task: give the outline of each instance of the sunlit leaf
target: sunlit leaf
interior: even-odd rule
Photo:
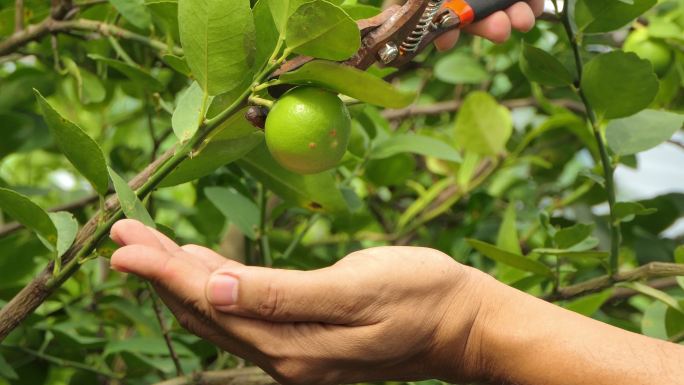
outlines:
[[[255,35],[254,23],[249,0],[179,0],[179,23],[182,46],[184,50],[186,60],[196,80],[203,89],[211,95],[217,95],[231,90],[241,84],[244,78],[254,71]]]
[[[209,187],[204,190],[206,196],[221,212],[225,217],[233,223],[250,239],[256,239],[258,227],[260,222],[260,214],[259,209],[253,201],[243,196],[235,190],[230,188],[214,187]]]
[[[399,90],[383,80],[364,71],[351,67],[328,61],[317,60],[308,63],[296,70],[283,74],[279,77],[280,82],[291,84],[311,85],[326,88],[364,102],[390,108],[399,108],[406,107],[414,101],[416,94]]]
[[[153,220],[145,207],[135,193],[129,186],[127,182],[112,169],[110,167],[109,174],[112,179],[114,187],[118,197],[122,211],[123,211],[127,218],[138,220],[147,226],[152,228],[156,227],[154,220]]]
[[[495,246],[481,241],[468,238],[467,243],[488,258],[521,270],[548,277],[552,277],[553,273],[549,267],[538,261],[513,253],[506,251]]]

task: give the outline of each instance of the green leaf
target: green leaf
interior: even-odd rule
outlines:
[[[532,253],[547,255],[553,255],[564,258],[569,259],[585,259],[589,258],[600,259],[605,259],[609,257],[609,253],[600,251],[579,251],[564,249],[539,248],[533,249]]]
[[[123,352],[129,352],[157,356],[169,356],[169,349],[162,337],[132,337],[122,340],[115,340],[108,342],[102,354],[103,356],[107,356]],[[182,344],[175,343],[174,346],[176,352],[179,356],[186,357],[192,356],[195,354]]]
[[[402,108],[411,104],[415,99],[416,95],[412,93],[401,91],[379,78],[364,71],[351,67],[328,61],[317,60],[305,64],[300,69],[282,74],[279,79],[281,83],[304,85],[311,85],[329,89],[336,92],[346,95],[364,102],[390,108]]]
[[[377,143],[374,147],[371,154],[371,159],[384,159],[402,153],[412,153],[444,160],[461,163],[462,159],[458,151],[441,140],[427,136],[412,134],[399,134],[390,137]]]
[[[603,33],[612,31],[621,28],[640,16],[656,4],[658,0],[631,0],[627,1],[613,0],[579,0],[575,7],[576,20],[578,28],[586,33]]]
[[[641,322],[641,333],[652,338],[657,338],[665,340],[668,336],[665,318],[669,308],[666,304],[658,301],[653,301],[645,310]]]
[[[584,67],[581,87],[590,104],[601,118],[612,119],[630,116],[648,107],[658,93],[659,84],[650,62],[640,59],[636,54],[619,51],[615,51],[610,53],[602,54],[589,61]]]
[[[561,249],[568,249],[586,240],[593,233],[595,226],[593,225],[588,225],[579,223],[573,226],[559,230],[554,236],[554,240],[557,246]]]
[[[112,169],[109,167],[109,173],[112,179],[115,191],[116,191],[120,204],[122,210],[127,218],[137,220],[149,227],[155,228],[156,226],[154,221],[151,217],[147,210],[136,194],[129,186],[127,182]]]
[[[684,245],[679,245],[675,250],[674,255],[674,259],[675,263],[681,264],[684,265]],[[683,290],[684,288],[684,276],[679,276],[681,277],[676,277],[676,279],[679,285]]]
[[[184,58],[174,55],[170,54],[166,54],[162,56],[162,60],[170,67],[179,73],[186,76],[191,76],[191,71],[187,63]]]
[[[283,35],[286,33],[287,24],[289,19],[301,5],[312,0],[259,0],[267,3],[269,10],[269,14],[271,14],[276,31]],[[336,5],[341,6],[344,0],[325,0]]]
[[[346,201],[337,187],[332,173],[324,173],[312,175],[299,175],[284,169],[273,159],[263,142],[246,156],[239,161],[240,165],[272,191],[285,200],[313,211],[318,211],[343,213],[348,211]]]
[[[454,52],[438,60],[434,69],[435,77],[440,80],[446,83],[455,85],[460,84],[479,84],[488,80],[491,77],[484,67],[474,56],[460,52]]]
[[[268,0],[259,0],[254,6],[252,11],[254,19],[256,38],[256,55],[254,65],[255,68],[260,68],[265,65],[275,49],[279,38],[279,33],[274,20]],[[279,0],[274,3],[281,4],[285,1]]]
[[[684,314],[668,306],[665,316],[665,330],[666,330],[668,339],[672,339],[672,337],[679,336],[684,332]],[[684,308],[684,299],[680,299],[678,300],[680,308]],[[679,338],[678,341],[682,341]]]
[[[0,188],[0,208],[17,221],[33,231],[54,245],[57,241],[57,230],[48,213],[39,206],[31,201],[29,198],[12,190]]]
[[[211,102],[210,98],[205,98],[205,94],[201,87],[197,82],[193,82],[180,96],[177,107],[174,111],[172,118],[172,127],[175,134],[182,143],[189,140],[197,131],[206,113],[206,111]]]
[[[684,307],[676,299],[672,297],[668,294],[662,291],[649,286],[642,283],[636,282],[629,283],[621,283],[617,286],[625,287],[629,288],[649,297],[653,298],[665,304],[680,313],[684,314]]]
[[[381,10],[378,7],[361,4],[342,4],[342,7],[352,19],[357,20],[370,18],[375,16],[379,14]]]
[[[253,73],[255,46],[255,28],[249,0],[179,0],[179,23],[181,42],[186,56],[186,60],[195,78],[202,88],[211,95],[217,95],[231,90],[241,84],[243,79]]]
[[[552,86],[565,86],[572,85],[575,80],[569,71],[556,57],[541,49],[524,42],[520,60],[520,66],[522,71],[530,81],[536,82],[543,85]]]
[[[54,224],[57,231],[57,242],[56,244],[57,258],[63,256],[69,249],[72,246],[78,232],[79,226],[78,222],[70,212],[56,212],[48,214]]]
[[[553,277],[553,273],[549,267],[538,261],[524,257],[524,256],[506,251],[495,246],[475,239],[467,239],[468,244],[485,256],[496,261],[518,269],[539,275],[545,276],[550,278]]]
[[[508,203],[508,205],[503,217],[503,219],[499,229],[496,246],[501,249],[514,254],[522,255],[516,221],[516,206],[515,202]]]
[[[158,92],[164,90],[164,86],[157,79],[147,72],[140,68],[121,61],[109,58],[96,54],[89,54],[88,57],[96,61],[101,62],[121,73],[129,79],[136,85],[146,90]]]
[[[455,130],[457,145],[467,151],[482,155],[497,155],[505,150],[505,146],[513,131],[512,120],[510,113],[506,108],[498,104],[494,98],[485,92],[476,91],[469,94],[462,105],[456,121]]]
[[[257,238],[257,233],[260,221],[260,211],[256,204],[251,200],[238,193],[235,189],[231,188],[213,187],[209,187],[204,190],[207,197],[219,210],[224,216],[238,227],[244,235],[253,240]]]
[[[516,210],[516,202],[511,201],[508,205],[504,213],[497,237],[496,246],[501,249],[518,255],[522,255],[517,225]],[[497,263],[496,270],[496,278],[501,281],[507,284],[518,282],[522,279],[530,276],[525,272],[501,263]],[[467,172],[468,176],[468,181],[461,186],[467,186],[472,176],[472,172]],[[466,154],[466,159],[463,164],[467,164],[470,156]],[[479,159],[475,162],[471,164],[479,164]],[[463,165],[459,170],[459,175],[463,169]],[[470,169],[474,171],[474,166]]]
[[[144,0],[109,0],[109,1],[125,19],[138,28],[143,29],[148,29],[151,24],[151,15],[145,4]]]
[[[246,120],[244,116],[247,109],[243,109],[233,115],[225,122],[205,141],[205,145],[190,158],[183,161],[170,175],[166,177],[160,185],[162,187],[168,187],[188,182],[209,174],[220,167],[235,161],[241,158],[252,150],[263,141],[263,133]]]
[[[289,19],[296,10],[303,4],[311,0],[260,0],[267,2],[276,27],[280,34],[285,35],[287,24]]]
[[[146,0],[146,5],[152,14],[154,23],[158,26],[161,31],[174,41],[179,41],[179,35],[180,37],[178,22],[178,4],[177,0]]]
[[[436,182],[431,185],[428,190],[421,193],[419,198],[417,199],[406,209],[402,213],[397,224],[397,229],[403,229],[420,214],[425,211],[428,206],[436,200],[441,193],[449,187],[453,185],[454,181],[452,177],[447,177]]]
[[[61,59],[64,62],[65,68],[73,77],[76,82],[76,88],[79,99],[83,104],[100,103],[106,98],[106,91],[102,83],[98,77],[86,70],[78,67],[78,66],[70,57],[65,57]]]
[[[107,193],[109,184],[107,173],[107,167],[104,155],[98,144],[91,138],[79,127],[59,114],[40,93],[39,91],[33,90],[45,120],[53,133],[57,144],[62,152],[82,175],[89,180],[93,187],[99,194],[103,196]]]
[[[644,110],[635,115],[626,118],[614,120],[609,123],[606,130],[606,138],[611,149],[618,155],[629,155],[648,150],[670,139],[684,124],[684,115],[665,111],[648,110]]]
[[[15,380],[19,379],[19,378],[16,372],[3,356],[4,355],[0,354],[0,378],[2,378],[10,380]]]
[[[614,210],[615,220],[619,222],[629,222],[633,220],[637,216],[650,215],[658,211],[654,208],[647,208],[641,204],[636,202],[617,202],[614,206]]]
[[[607,301],[612,297],[614,291],[612,288],[598,293],[588,295],[569,302],[563,305],[565,309],[590,317],[596,313],[603,305]]]
[[[289,19],[287,25],[285,37],[286,43],[289,49],[296,53],[317,58],[340,61],[347,59],[355,54],[361,46],[360,32],[355,21],[350,17],[339,7],[323,0],[315,0],[299,6]]]

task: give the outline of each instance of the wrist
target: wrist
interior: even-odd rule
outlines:
[[[526,322],[536,314],[551,310],[554,306],[501,283],[492,277],[474,268],[464,267],[461,284],[457,285],[456,292],[452,293],[452,298],[456,298],[456,304],[450,305],[449,314],[445,315],[445,326],[449,331],[449,336],[445,339],[449,346],[445,355],[449,361],[444,367],[450,368],[449,373],[443,373],[441,378],[451,381],[481,381],[506,382],[515,367],[525,362],[525,352],[534,351],[533,347],[543,340],[546,333],[536,324],[533,331]]]
[[[484,353],[483,343],[488,337],[489,324],[496,310],[494,303],[500,299],[503,285],[488,275],[476,269],[461,265],[456,276],[452,278],[453,285],[447,290],[445,297],[447,299],[439,331],[435,335],[435,355],[431,359],[437,372],[435,377],[454,383],[479,381],[484,379],[489,357]]]
[[[468,354],[475,360],[474,375],[476,380],[489,381],[495,383],[520,383],[530,370],[536,370],[539,361],[535,359],[548,345],[556,333],[554,321],[565,319],[560,308],[502,283],[487,275],[485,287],[482,291],[485,296],[478,316],[474,323],[470,338],[474,341]]]

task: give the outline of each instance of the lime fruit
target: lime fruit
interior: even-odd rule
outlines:
[[[322,172],[336,167],[344,155],[349,142],[351,127],[351,118],[346,107],[337,95],[325,90],[309,87],[299,87],[289,91],[278,100],[270,111],[266,120],[265,133],[267,147],[276,161],[288,170],[302,174],[313,174]]]
[[[628,37],[623,47],[626,52],[632,52],[636,54],[641,58],[649,61],[653,64],[654,71],[657,75],[662,76],[669,70],[674,58],[673,52],[667,44],[659,40],[650,38],[646,29],[642,28],[634,31]]]

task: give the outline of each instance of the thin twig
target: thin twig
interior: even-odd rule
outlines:
[[[16,346],[1,346],[3,347],[20,351],[39,359],[62,367],[68,367],[93,373],[114,379],[122,379],[123,376],[108,370],[104,370],[93,367],[83,363],[64,359],[46,354],[22,347]]]
[[[616,190],[614,178],[614,174],[615,170],[612,164],[605,141],[602,135],[599,121],[596,113],[584,92],[581,86],[582,82],[584,64],[581,54],[578,39],[571,24],[569,10],[567,2],[566,2],[560,16],[574,55],[577,74],[576,83],[574,89],[584,104],[587,116],[598,147],[605,180],[605,188],[610,211],[610,222],[611,238],[609,274],[616,274],[619,270],[619,257],[620,245],[622,241],[621,228],[620,222],[615,210],[616,200]],[[558,12],[558,7],[555,0],[554,5]]]
[[[290,258],[292,254],[300,244],[306,234],[311,228],[322,216],[318,213],[308,218],[305,224],[301,230],[297,233],[290,243],[285,251],[280,258],[286,260]]]
[[[39,40],[51,33],[68,33],[74,31],[81,31],[94,32],[103,37],[110,36],[135,41],[153,48],[162,52],[171,52],[177,55],[182,55],[182,49],[178,47],[169,45],[161,41],[142,35],[133,32],[114,25],[94,20],[83,19],[73,20],[59,20],[49,17],[37,24],[29,26],[22,31],[15,33],[0,43],[0,56],[2,56],[13,53],[21,47],[31,42]]]
[[[161,330],[164,339],[171,358],[174,364],[178,376],[184,376],[184,372],[180,363],[179,357],[173,345],[173,342],[170,336],[169,330],[164,322],[162,309],[157,296],[154,290],[149,282],[146,282],[152,303],[154,312]]]
[[[272,266],[272,258],[270,248],[270,244],[267,230],[268,210],[268,190],[263,184],[259,184],[259,202],[260,214],[259,239],[261,258],[260,263],[264,266]]]
[[[550,301],[568,300],[580,297],[601,291],[614,286],[616,283],[625,282],[631,282],[635,281],[678,276],[684,276],[684,264],[680,264],[659,262],[653,262],[628,271],[620,272],[613,275],[606,275],[577,284],[561,288],[557,293],[544,297],[545,300]]]
[[[15,0],[15,27],[14,31],[19,32],[23,31],[24,27],[24,11],[25,13],[24,4],[24,0]]]
[[[278,385],[278,382],[276,381],[263,371],[256,367],[249,367],[245,368],[240,368],[217,371],[213,371],[201,372],[190,375],[167,380],[153,385],[245,385]]]
[[[684,143],[677,141],[673,139],[667,141],[671,144],[677,146],[682,149],[684,150]]]
[[[389,109],[382,112],[383,117],[389,120],[400,120],[416,116],[423,116],[438,115],[443,113],[454,112],[460,109],[462,102],[461,100],[455,100],[420,106],[415,105],[402,109]],[[534,106],[538,106],[538,101],[533,98],[524,98],[504,101],[501,104],[512,109],[517,108]],[[576,101],[567,99],[559,99],[551,101],[556,105],[567,108],[575,112],[584,113],[585,110],[583,104]]]

